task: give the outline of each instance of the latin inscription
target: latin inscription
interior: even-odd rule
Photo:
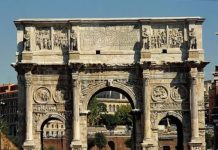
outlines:
[[[81,49],[95,49],[93,50],[100,49],[102,50],[107,49],[118,50],[133,49],[138,48],[139,44],[139,30],[134,29],[130,27],[120,27],[119,29],[112,27],[106,27],[102,28],[102,27],[98,29],[92,29],[94,28],[87,29],[80,31],[80,37],[81,45]]]

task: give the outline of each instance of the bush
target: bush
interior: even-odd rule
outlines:
[[[102,133],[96,133],[95,136],[95,143],[96,145],[99,149],[100,150],[104,147],[106,146],[107,142],[107,140],[104,134]]]

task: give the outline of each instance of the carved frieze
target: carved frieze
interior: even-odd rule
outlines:
[[[36,89],[33,94],[33,97],[36,103],[43,103],[41,104],[47,103],[50,99],[51,95],[50,91],[46,88],[45,87],[41,87],[37,89]]]
[[[183,24],[178,24],[180,25],[174,24],[170,25],[164,24],[155,24],[151,25],[151,28],[149,33],[147,28],[143,28],[142,30],[142,34],[143,44],[144,49],[149,49],[166,48],[181,48],[185,46],[186,44],[184,40],[184,28],[185,28]]]
[[[33,111],[36,112],[61,112],[65,110],[65,108],[64,104],[59,105],[53,104],[37,104],[33,105]]]
[[[154,110],[160,110],[158,111],[165,110],[181,110],[182,108],[181,103],[177,103],[175,102],[173,103],[151,103],[151,109]]]
[[[163,86],[157,86],[153,88],[152,95],[152,99],[157,102],[164,102],[168,97],[168,93],[167,89]]]
[[[183,100],[186,100],[188,96],[188,92],[186,88],[182,85],[175,85],[177,86],[173,86],[171,90],[170,97],[171,95],[172,100],[179,102]]]
[[[48,50],[52,49],[51,36],[51,29],[48,27],[45,27],[41,28],[36,28],[35,34],[36,38],[36,50],[41,50],[43,49]]]

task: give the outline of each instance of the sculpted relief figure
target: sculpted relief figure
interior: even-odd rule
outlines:
[[[168,96],[168,93],[165,87],[161,86],[156,86],[153,90],[152,96],[153,100],[160,102],[164,101]]]
[[[42,88],[38,88],[34,93],[34,100],[38,103],[47,103],[50,97],[50,93],[47,88],[41,87]]]
[[[71,32],[70,39],[70,45],[71,43],[70,47],[71,45],[71,50],[78,50],[77,47],[77,35],[75,31],[76,30],[72,30]]]
[[[56,90],[53,96],[55,102],[59,103],[63,103],[68,99],[67,92],[65,89],[58,89],[60,90]]]
[[[151,37],[151,48],[160,48],[166,46],[167,42],[167,40],[166,31],[164,30],[159,30],[161,29],[156,30],[156,29],[154,30],[153,31],[153,35]]]
[[[47,30],[40,30],[36,32],[36,44],[40,50],[43,49],[50,49],[48,50],[52,49],[52,45],[50,37],[50,32]]]
[[[65,30],[64,30],[58,29],[60,30],[56,30],[54,36],[53,43],[54,41],[54,47],[61,49],[68,49],[68,43],[67,34]]]
[[[170,29],[169,34],[169,47],[172,48],[180,48],[182,46],[183,42],[183,32],[179,29]]]
[[[24,33],[24,41],[23,39],[24,45],[24,50],[28,50],[29,52],[30,48],[30,36],[29,32],[25,30]]]
[[[143,28],[142,34],[143,44],[142,48],[147,49],[151,48],[150,47],[149,45],[150,43],[149,36],[147,32],[147,29],[145,28]]]
[[[189,30],[189,37],[190,49],[196,49],[197,47],[197,43],[196,34],[194,30],[194,28],[191,28],[190,32]]]

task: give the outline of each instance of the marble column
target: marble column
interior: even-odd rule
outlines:
[[[141,144],[143,149],[144,150],[152,149],[150,148],[154,145],[153,144],[151,137],[151,128],[150,111],[150,92],[149,75],[147,72],[145,75],[144,73],[143,82],[143,90],[144,96],[143,94],[144,109],[143,113],[144,119],[144,134],[143,143]]]
[[[74,74],[72,74],[72,97],[73,111],[72,126],[73,134],[73,138],[71,144],[71,146],[72,150],[79,150],[81,149],[81,145],[83,144],[81,144],[80,135],[80,125],[79,116],[80,118],[79,109],[79,85],[78,76]]]
[[[198,115],[198,97],[199,93],[197,93],[202,91],[197,91],[197,68],[192,68],[191,71],[191,84],[190,91],[191,89],[190,96],[190,106],[191,122],[191,140],[189,144],[190,144],[190,148],[191,150],[197,148],[195,147],[200,147],[201,143],[199,140],[199,132]]]
[[[31,81],[32,77],[31,72],[27,72],[25,75],[25,79],[26,93],[26,134],[25,141],[23,145],[23,149],[26,150],[30,150],[34,149],[34,144],[35,146],[33,139],[33,122],[32,117],[33,119],[32,113],[33,109],[32,102],[33,100],[31,92],[32,93],[31,83],[33,82]]]

